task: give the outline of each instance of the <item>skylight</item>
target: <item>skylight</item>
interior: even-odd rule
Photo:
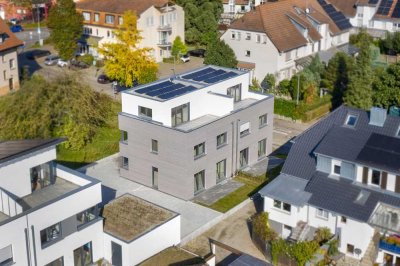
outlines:
[[[397,131],[396,136],[397,137],[399,137],[400,139],[400,125]]]
[[[361,205],[364,205],[366,201],[367,201],[370,194],[370,192],[365,190],[361,190],[358,195],[354,202]]]
[[[345,125],[346,124],[348,126],[354,127],[357,121],[358,117],[355,115],[353,115],[349,114],[346,119]]]

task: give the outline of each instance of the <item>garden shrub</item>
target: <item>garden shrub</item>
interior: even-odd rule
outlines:
[[[82,62],[83,62],[88,65],[90,66],[93,65],[94,58],[93,55],[87,54],[81,56],[77,59]]]

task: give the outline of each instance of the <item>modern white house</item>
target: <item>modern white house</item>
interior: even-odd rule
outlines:
[[[250,70],[253,78],[262,81],[266,74],[270,73],[275,75],[278,81],[291,78],[299,69],[297,61],[301,59],[328,49],[348,43],[351,25],[346,17],[339,11],[323,0],[288,0],[286,1],[268,2],[257,7],[233,22],[221,37],[233,50],[239,62],[238,68]]]
[[[41,265],[48,266],[88,266],[104,258],[116,266],[135,265],[168,247],[179,244],[180,240],[180,215],[130,195],[125,195],[105,205],[102,217],[99,207],[102,202],[102,192],[101,183],[97,180],[56,163],[56,145],[64,141],[63,139],[50,139],[48,140],[21,140],[0,142],[0,265],[33,266]]]
[[[300,241],[311,237],[318,227],[328,227],[339,241],[339,251],[345,255],[361,261],[365,265],[371,265],[376,262],[380,265],[398,265],[400,261],[400,250],[393,239],[397,239],[400,232],[400,169],[399,165],[400,153],[400,116],[387,115],[387,109],[373,108],[368,112],[362,110],[341,106],[308,130],[294,139],[294,143],[290,151],[281,173],[277,178],[259,191],[264,199],[264,210],[269,212],[270,225],[284,238]]]
[[[248,72],[210,65],[128,90],[122,93],[122,111],[119,115],[119,127],[121,131],[120,151],[121,161],[120,176],[184,199],[190,199],[204,190],[224,182],[235,175],[239,171],[265,158],[272,150],[273,106],[273,96],[259,93],[249,90],[250,76]]]
[[[137,27],[141,32],[142,39],[138,47],[146,47],[152,49],[151,54],[158,63],[164,58],[170,57],[172,43],[177,36],[180,36],[183,41],[185,39],[184,30],[184,13],[183,8],[166,0],[124,0],[120,1],[100,0],[95,1],[87,0],[81,0],[76,3],[77,11],[83,15],[83,19],[84,28],[83,37],[80,42],[81,52],[88,53],[98,57],[97,47],[106,43],[115,42],[117,41],[113,32],[116,29],[123,23],[123,14],[129,10],[135,12],[137,16]]]

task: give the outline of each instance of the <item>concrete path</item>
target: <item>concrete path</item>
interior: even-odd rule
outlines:
[[[259,176],[265,174],[267,172],[283,163],[284,163],[285,160],[277,157],[272,156],[268,156],[268,157],[244,169],[243,172],[244,172],[253,176]]]
[[[186,201],[142,185],[119,176],[119,172],[117,160],[119,154],[115,154],[88,166],[80,169],[80,171],[101,181],[103,186],[103,202],[106,203],[114,198],[124,194],[129,193],[153,203],[181,214],[181,238],[183,238],[214,219],[222,215],[221,213],[199,205],[189,201]]]
[[[225,196],[236,190],[245,184],[241,183],[231,179],[223,183],[217,185],[201,193],[194,198],[193,201],[196,202],[209,206]]]

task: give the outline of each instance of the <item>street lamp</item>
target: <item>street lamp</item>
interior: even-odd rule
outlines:
[[[38,35],[38,37],[39,45],[42,46],[41,35],[40,20],[40,13],[39,4],[36,4],[37,9],[37,13],[38,27],[37,31]]]

